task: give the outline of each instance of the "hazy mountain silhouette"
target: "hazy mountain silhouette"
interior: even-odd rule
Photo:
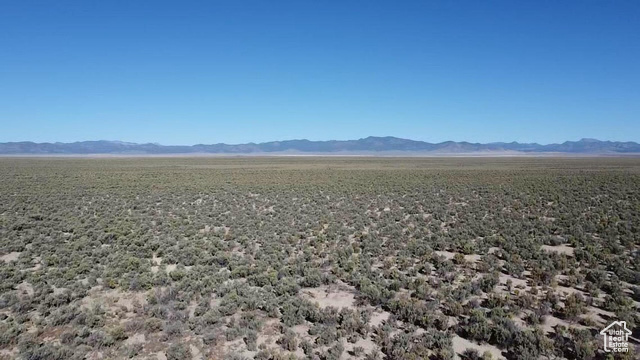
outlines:
[[[322,141],[298,140],[275,141],[262,143],[231,144],[201,144],[190,146],[166,146],[152,143],[142,144],[114,141],[87,141],[68,143],[50,143],[14,142],[0,143],[0,154],[30,154],[34,155],[61,154],[189,154],[198,153],[221,154],[301,153],[322,154],[360,153],[364,154],[379,153],[414,153],[437,154],[486,153],[557,153],[580,154],[619,154],[640,153],[640,144],[633,142],[622,142],[602,141],[594,139],[582,139],[578,141],[569,141],[559,144],[542,145],[535,143],[500,142],[494,143],[476,143],[448,141],[439,143],[432,143],[387,136],[389,137],[369,137],[361,139],[340,141],[336,140]]]

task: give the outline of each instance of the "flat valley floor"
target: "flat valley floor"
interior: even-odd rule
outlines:
[[[600,331],[614,321],[625,321],[631,331],[631,351],[616,358],[639,358],[640,295],[640,158],[352,158],[292,157],[183,158],[0,158],[0,359],[450,359],[539,359],[606,359]]]

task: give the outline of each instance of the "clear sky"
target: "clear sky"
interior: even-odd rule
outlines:
[[[55,1],[7,0],[0,2],[0,141],[64,142],[102,139],[169,144],[236,143],[305,138],[313,140],[344,139],[389,135],[433,142],[449,140],[481,142],[510,141],[550,143],[589,137],[601,139],[640,141],[640,1],[602,0],[558,1],[353,1],[347,0],[243,1]]]

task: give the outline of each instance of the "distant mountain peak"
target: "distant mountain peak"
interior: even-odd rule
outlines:
[[[111,141],[107,140],[103,140],[101,141],[112,143],[114,144],[125,145],[131,146],[138,145],[137,143],[121,141],[117,140],[113,140]],[[160,144],[154,143],[155,144],[159,145]]]

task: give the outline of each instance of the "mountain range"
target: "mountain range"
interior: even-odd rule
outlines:
[[[640,154],[640,144],[633,142],[601,141],[594,139],[582,139],[578,141],[568,141],[558,144],[546,144],[509,142],[481,143],[459,142],[450,141],[434,143],[391,137],[371,137],[354,140],[336,140],[322,141],[298,140],[276,141],[260,143],[234,144],[200,144],[189,146],[162,145],[151,143],[142,144],[117,141],[85,141],[69,143],[59,143],[10,142],[0,143],[0,154],[11,155],[66,155],[115,154],[127,155],[164,154],[322,154],[362,154],[366,155],[387,154],[429,155],[466,154],[542,154],[546,153],[607,155]]]

